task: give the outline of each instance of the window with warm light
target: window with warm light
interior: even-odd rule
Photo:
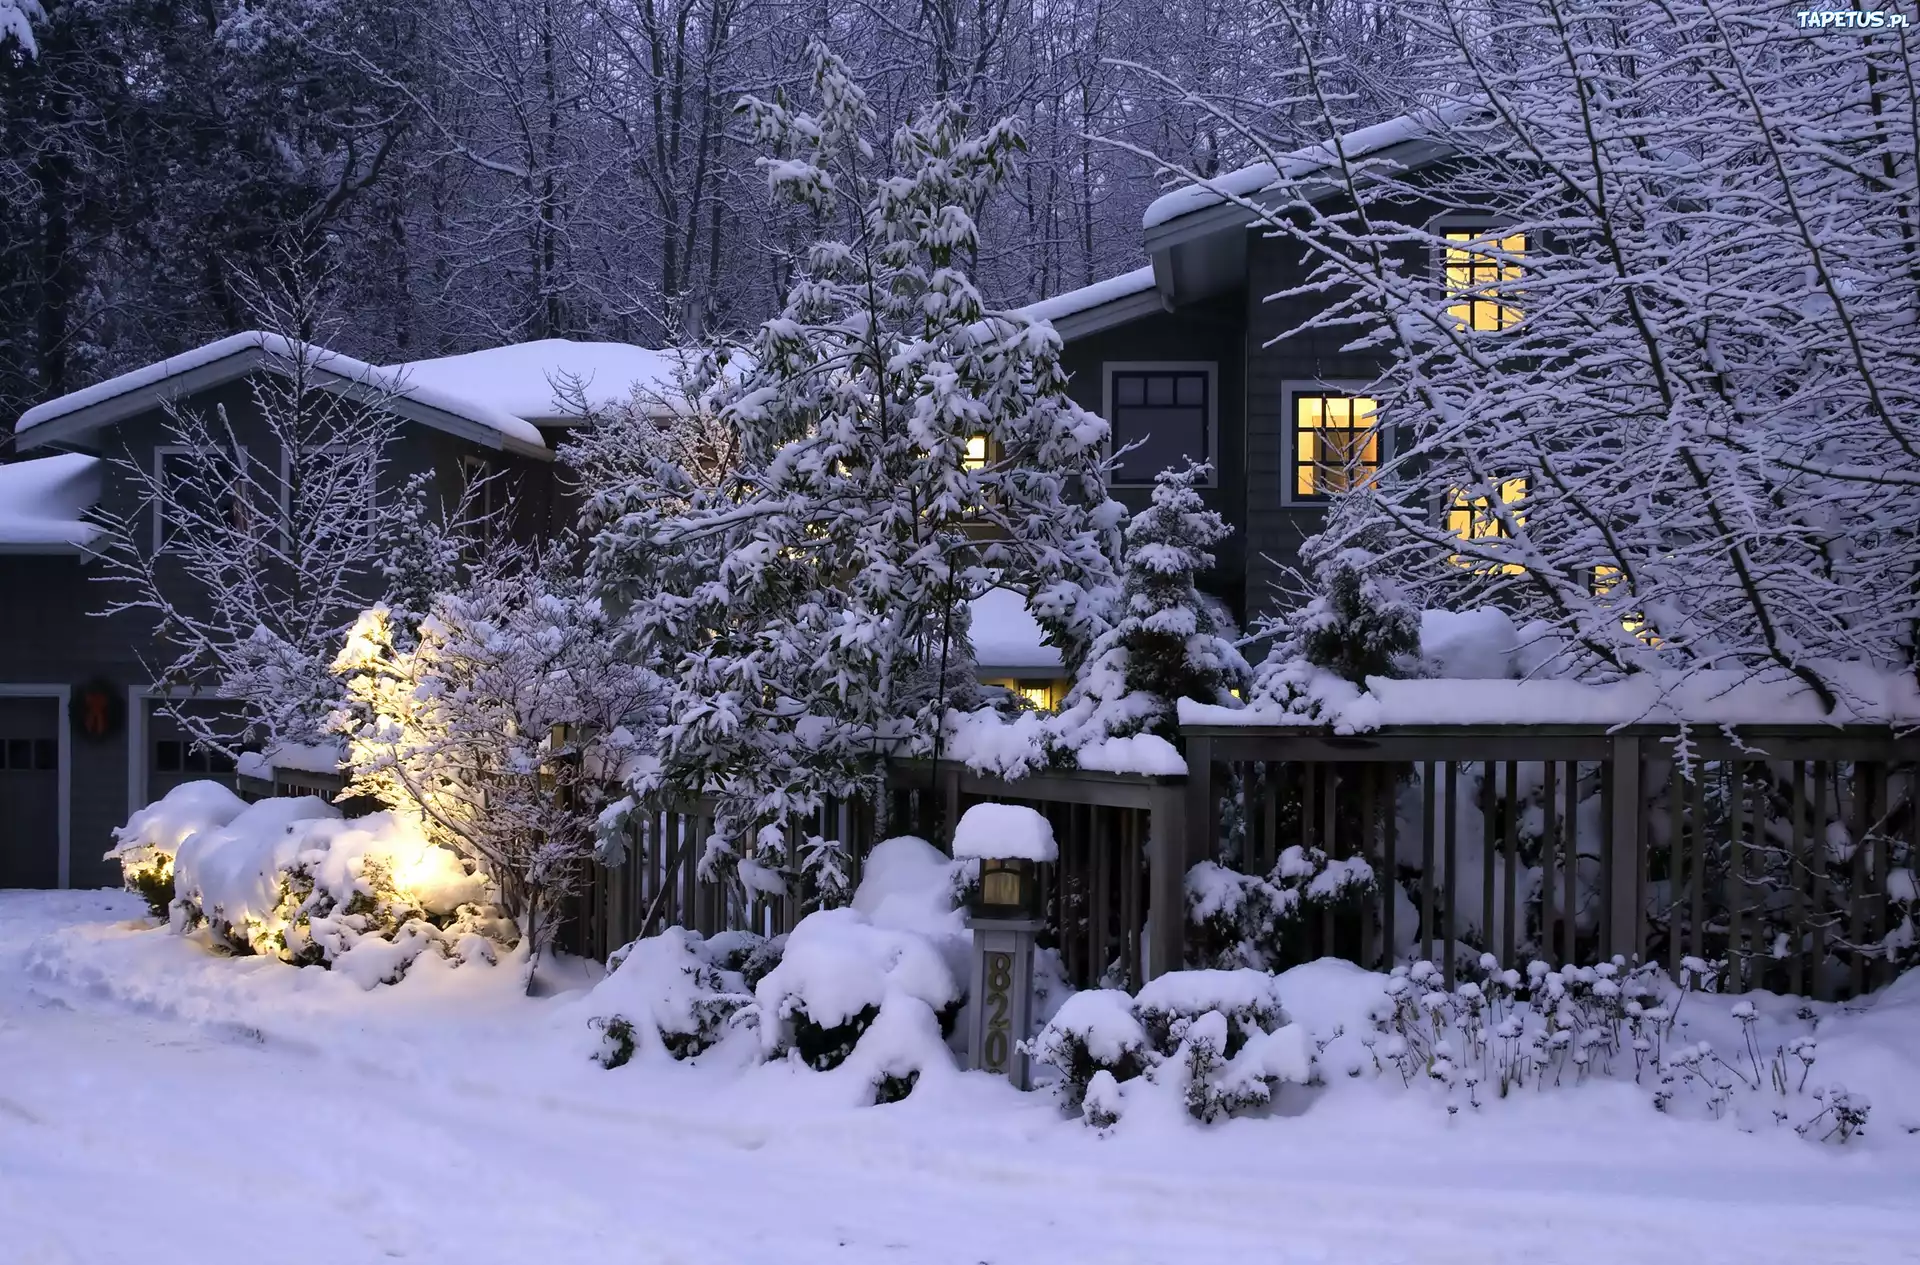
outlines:
[[[1448,314],[1463,328],[1479,331],[1500,331],[1519,323],[1521,311],[1506,299],[1511,298],[1524,270],[1518,260],[1526,254],[1527,236],[1523,232],[1495,238],[1471,231],[1446,232],[1443,267],[1449,305]]]
[[[1590,575],[1589,586],[1594,598],[1609,599],[1622,581],[1622,573],[1618,567],[1607,564],[1595,565]],[[1652,646],[1660,645],[1660,638],[1645,627],[1644,612],[1631,610],[1624,613],[1621,621],[1623,630]]]
[[[1377,402],[1372,397],[1330,393],[1302,393],[1294,396],[1292,498],[1316,499],[1366,486],[1376,478],[1381,460],[1381,437],[1377,421]]]
[[[1511,536],[1507,524],[1491,498],[1483,496],[1470,498],[1457,490],[1450,496],[1446,527],[1453,535],[1464,541],[1485,541]],[[1528,491],[1528,481],[1524,476],[1501,481],[1498,490],[1498,501],[1514,522],[1524,525],[1526,519],[1524,504]],[[1520,574],[1525,569],[1516,564],[1508,563],[1492,568],[1507,574]],[[1452,560],[1456,565],[1473,566],[1477,561],[1457,554]]]
[[[962,468],[969,471],[983,470],[989,462],[989,437],[985,434],[974,434],[966,437],[962,460]]]

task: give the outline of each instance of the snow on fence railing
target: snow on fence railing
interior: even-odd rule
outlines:
[[[1677,976],[1687,960],[1718,964],[1719,985],[1730,992],[1760,987],[1828,999],[1873,988],[1914,959],[1915,868],[1920,846],[1920,735],[1874,726],[1743,727],[1739,732],[1666,726],[1538,725],[1387,726],[1354,735],[1298,726],[1185,725],[1195,853],[1222,868],[1196,871],[1188,892],[1203,934],[1188,954],[1245,960],[1256,935],[1234,942],[1234,914],[1249,875],[1268,897],[1261,916],[1285,899],[1289,865],[1331,886],[1364,869],[1373,882],[1348,885],[1360,898],[1307,905],[1298,956],[1338,955],[1372,967],[1411,956],[1438,961],[1451,984],[1457,963],[1492,952],[1506,968],[1535,959],[1591,964],[1615,957],[1660,963]]]

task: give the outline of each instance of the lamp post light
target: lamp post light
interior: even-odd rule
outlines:
[[[954,856],[980,861],[980,883],[967,909],[973,934],[969,1047],[969,1067],[1007,1076],[1018,1089],[1031,1088],[1030,1062],[1019,1046],[1030,1036],[1034,937],[1045,926],[1040,867],[1057,859],[1057,847],[1049,821],[1032,808],[1000,804],[978,804],[964,813],[954,831]]]

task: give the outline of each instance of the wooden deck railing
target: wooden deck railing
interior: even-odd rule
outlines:
[[[1309,729],[1187,728],[1189,819],[1198,821],[1188,860],[1209,858],[1262,874],[1291,843],[1321,848],[1334,858],[1363,855],[1374,868],[1382,894],[1341,925],[1322,928],[1321,948],[1377,967],[1388,945],[1440,962],[1451,981],[1465,952],[1492,954],[1509,967],[1537,958],[1556,963],[1590,963],[1617,955],[1679,969],[1687,958],[1724,963],[1720,985],[1733,992],[1756,986],[1825,998],[1864,991],[1887,978],[1893,896],[1907,892],[1920,843],[1920,736],[1879,728],[1742,728],[1737,736],[1694,728],[1684,738],[1671,728],[1487,727],[1396,729],[1346,737]],[[1224,853],[1219,811],[1226,795],[1238,796],[1245,828]]]

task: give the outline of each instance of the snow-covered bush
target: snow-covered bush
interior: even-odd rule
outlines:
[[[1383,534],[1375,530],[1349,542],[1330,536],[1313,536],[1303,548],[1302,559],[1311,569],[1311,578],[1297,608],[1266,622],[1261,632],[1275,638],[1271,650],[1256,672],[1250,698],[1252,705],[1305,715],[1320,715],[1327,701],[1341,701],[1370,677],[1398,678],[1420,674],[1421,614],[1400,584],[1386,576],[1378,550]]]
[[[1069,996],[1054,1017],[1031,1042],[1029,1052],[1035,1063],[1053,1068],[1060,1074],[1053,1090],[1064,1108],[1071,1110],[1080,1108],[1096,1076],[1104,1075],[1110,1082],[1125,1082],[1145,1072],[1152,1055],[1144,1028],[1134,1013],[1132,998],[1122,990],[1086,990]]]
[[[1189,1115],[1205,1124],[1267,1104],[1277,1083],[1310,1083],[1315,1070],[1305,1031],[1286,1022],[1273,976],[1257,971],[1174,971],[1147,984],[1136,998],[1116,990],[1093,990],[1072,995],[1027,1048],[1037,1063],[1056,1070],[1055,1094],[1066,1110],[1080,1110],[1090,1127],[1107,1129],[1118,1119],[1130,1094],[1165,1093],[1177,1098]]]
[[[120,862],[125,888],[145,898],[153,917],[165,919],[175,897],[174,865],[180,845],[195,834],[225,826],[246,809],[246,803],[224,784],[202,780],[180,783],[159,800],[133,813],[125,824],[112,830],[115,845],[104,858]]]
[[[1379,1033],[1368,1039],[1378,1066],[1395,1071],[1407,1085],[1432,1084],[1442,1089],[1450,1113],[1525,1091],[1542,1092],[1601,1079],[1629,1080],[1647,1089],[1655,1109],[1670,1113],[1694,1112],[1718,1119],[1731,1115],[1748,1127],[1768,1120],[1818,1140],[1845,1142],[1865,1128],[1871,1103],[1842,1086],[1811,1080],[1819,1049],[1810,1026],[1795,1034],[1800,1005],[1765,1017],[1752,998],[1733,1000],[1728,1012],[1739,1033],[1729,1049],[1689,1038],[1681,1013],[1691,999],[1696,1007],[1728,1003],[1724,997],[1694,993],[1692,986],[1717,974],[1708,963],[1688,958],[1677,986],[1656,963],[1629,969],[1622,958],[1590,968],[1555,969],[1535,960],[1525,973],[1501,969],[1489,954],[1478,963],[1479,978],[1444,988],[1440,970],[1428,961],[1394,969],[1386,984],[1386,1012],[1377,1018]],[[1764,1017],[1775,1039],[1763,1040],[1760,1031]]]
[[[364,612],[334,664],[350,698],[335,722],[349,740],[350,791],[389,804],[429,840],[471,860],[494,884],[499,901],[539,952],[554,934],[562,902],[574,889],[596,847],[607,776],[635,755],[635,733],[656,685],[651,673],[620,655],[601,605],[563,575],[557,557],[512,576],[485,576],[460,591],[437,596],[415,639],[407,637],[384,606]]]
[[[396,982],[420,954],[430,950],[459,961],[492,961],[499,944],[512,944],[515,929],[490,906],[488,882],[452,852],[432,845],[409,823],[385,812],[349,821],[318,797],[286,797],[259,801],[220,825],[201,829],[182,840],[174,856],[171,926],[181,933],[204,927],[215,943],[230,953],[268,955],[296,965],[317,965],[342,971],[364,987]]]
[[[619,949],[609,959],[609,972],[590,994],[595,1014],[589,1019],[606,1037],[600,1060],[608,1067],[620,1066],[639,1053],[643,1058],[657,1050],[678,1061],[695,1057],[716,1045],[729,1031],[737,1015],[754,1001],[750,985],[742,970],[766,942],[760,938],[737,934],[708,940],[677,926]]]
[[[845,1062],[888,1004],[906,999],[917,1002],[935,1022],[941,1040],[952,1033],[963,992],[941,951],[922,935],[879,927],[856,909],[820,910],[802,919],[789,934],[780,963],[755,988],[763,1046],[772,1058],[791,1054],[813,1070],[828,1071]]]
[[[1376,880],[1370,864],[1360,856],[1334,860],[1321,848],[1292,845],[1282,851],[1273,869],[1264,877],[1239,873],[1208,860],[1192,868],[1185,879],[1190,958],[1200,965],[1224,968],[1249,967],[1259,971],[1280,971],[1317,955],[1309,940],[1324,914],[1353,912],[1376,893]]]
[[[1287,1022],[1273,976],[1259,969],[1189,970],[1166,973],[1142,986],[1135,998],[1135,1010],[1154,1049],[1164,1053],[1176,1043],[1176,1028],[1214,1012],[1224,1016],[1227,1026],[1222,1048],[1228,1058],[1238,1053],[1253,1035],[1277,1029]]]

